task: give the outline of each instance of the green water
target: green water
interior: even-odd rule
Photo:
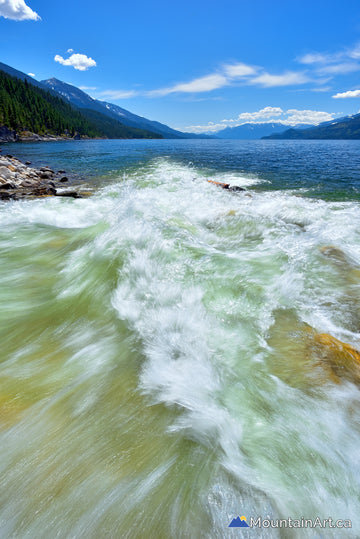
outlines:
[[[72,200],[52,198],[4,204],[0,208],[0,310],[1,326],[0,401],[0,515],[1,537],[31,538],[68,537],[105,538],[359,537],[359,448],[360,368],[355,351],[359,349],[360,218],[358,201],[333,202],[300,197],[289,191],[262,191],[254,178],[237,177],[249,190],[245,193],[228,193],[203,180],[202,171],[167,158],[157,158],[101,183],[91,198]],[[352,519],[352,529],[230,529],[228,524],[238,515],[247,517]],[[352,352],[340,351],[335,342],[346,343]],[[323,334],[338,340],[327,346]],[[226,181],[223,173],[211,178]]]

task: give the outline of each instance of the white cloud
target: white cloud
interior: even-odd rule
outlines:
[[[203,126],[199,125],[195,126],[190,126],[183,128],[179,128],[179,130],[183,130],[184,131],[198,134],[207,133],[212,133],[214,134],[223,129],[227,126],[222,123],[215,124],[211,122],[207,123],[209,124]]]
[[[310,124],[317,125],[323,122],[331,121],[334,117],[334,113],[330,113],[323,111],[290,109],[285,112],[288,116],[283,123],[292,126],[299,124]]]
[[[257,71],[258,70],[254,67],[243,63],[238,63],[234,64],[226,64],[223,66],[224,74],[230,78],[233,79],[242,78],[247,76],[254,75]]]
[[[96,90],[96,87],[83,86],[79,86],[79,89],[84,91],[89,90],[93,91]]]
[[[329,86],[321,86],[323,87],[319,87],[311,89],[311,91],[316,92],[327,92],[331,90],[332,88]]]
[[[306,54],[298,59],[299,62],[305,64],[325,63],[329,62],[328,61],[329,56],[319,53],[308,53],[310,54]]]
[[[360,64],[355,62],[343,62],[343,63],[324,66],[318,69],[318,73],[323,74],[344,74],[353,72],[358,71],[360,70]]]
[[[71,54],[74,53],[74,50],[71,48],[70,47],[67,51],[67,53]]]
[[[177,84],[171,87],[155,90],[148,92],[148,96],[163,96],[178,92],[185,93],[191,93],[206,92],[214,90],[223,87],[228,84],[228,79],[223,75],[215,73],[210,75],[195,79],[187,83],[183,83]]]
[[[355,98],[360,97],[360,90],[354,90],[352,91],[347,91],[342,93],[338,93],[332,96],[332,97],[336,99],[341,98]]]
[[[279,107],[274,107],[268,106],[256,112],[249,113],[249,112],[239,114],[237,120],[229,120],[232,121],[236,121],[240,124],[241,123],[257,123],[265,121],[275,117],[281,116],[283,114],[283,110]]]
[[[333,75],[351,73],[360,70],[360,64],[355,61],[360,59],[360,44],[357,44],[356,46],[333,53],[323,53],[315,52],[306,54],[299,58],[298,59],[299,62],[313,67],[316,73]]]
[[[29,76],[34,77],[35,77],[35,74],[31,73],[28,73]]]
[[[138,94],[136,91],[132,90],[126,91],[128,90],[104,90],[106,91],[99,92],[98,95],[104,98],[113,100],[124,99],[133,97]]]
[[[196,133],[215,133],[227,127],[236,127],[248,123],[252,124],[267,123],[280,123],[286,126],[291,127],[296,125],[307,124],[317,125],[323,122],[330,121],[334,118],[334,113],[330,113],[323,111],[306,110],[290,109],[285,112],[279,107],[273,107],[269,106],[255,112],[248,112],[240,113],[236,119],[223,120],[219,123],[210,122],[206,125],[187,126],[184,130]]]
[[[3,16],[5,18],[15,20],[41,20],[41,17],[28,6],[26,4],[24,0],[0,0],[0,16]]]
[[[301,72],[294,72],[288,71],[280,75],[272,75],[266,72],[250,80],[250,84],[258,84],[264,87],[277,87],[282,86],[297,85],[309,82],[309,78],[305,74]]]
[[[58,55],[54,56],[54,60],[65,66],[71,66],[77,70],[84,71],[91,67],[96,66],[96,61],[89,57],[83,54],[77,54],[72,54],[68,59],[64,59],[62,56]]]
[[[302,72],[296,72],[288,71],[280,75],[272,75],[262,70],[262,68],[248,65],[243,63],[235,63],[233,64],[225,64],[216,72],[203,77],[197,78],[189,82],[176,84],[172,86],[147,92],[148,97],[165,96],[174,93],[196,93],[212,91],[232,84],[237,81],[241,81],[245,84],[250,85],[259,85],[266,87],[297,85],[309,82],[309,78]]]
[[[357,44],[354,48],[349,51],[348,52],[349,57],[353,59],[360,59],[360,44]]]

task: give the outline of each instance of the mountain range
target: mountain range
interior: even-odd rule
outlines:
[[[61,81],[55,78],[51,78],[47,80],[39,81],[28,75],[5,64],[0,62],[0,70],[17,79],[24,81],[31,85],[43,90],[49,91],[55,96],[60,97],[65,101],[74,107],[88,120],[93,123],[104,132],[105,136],[112,138],[132,138],[131,134],[135,133],[135,139],[142,135],[138,131],[132,132],[131,129],[139,129],[145,132],[145,138],[149,138],[153,133],[153,138],[173,138],[181,139],[204,138],[210,138],[206,135],[198,135],[190,133],[186,133],[173,129],[166,125],[137,115],[114,104],[95,99],[76,87]],[[124,131],[124,137],[119,137],[119,125],[131,128]]]
[[[83,114],[87,115],[86,110],[96,111],[120,122],[124,125],[148,130],[161,135],[165,138],[199,138],[199,136],[189,133],[184,133],[173,129],[159,122],[146,119],[116,105],[108,102],[98,100],[93,98],[83,91],[69,84],[63,82],[55,78],[41,81],[42,86],[53,91],[54,91],[70,103],[81,109]],[[209,137],[200,137],[204,139]]]
[[[266,139],[301,139],[305,140],[322,139],[360,139],[360,114],[355,114],[355,115],[344,117],[333,121],[327,122],[305,129],[289,129],[283,132],[264,137]]]
[[[274,134],[283,132],[289,128],[287,124],[273,122],[275,123],[246,123],[238,126],[232,127],[228,127],[216,133],[216,138],[227,139],[245,139],[249,140],[253,139],[257,139]],[[310,127],[310,125],[302,125],[301,127]],[[295,126],[295,128],[299,128],[300,126]]]
[[[11,84],[2,79],[2,102],[0,99],[0,124],[15,129],[30,129],[23,122],[31,123],[29,119],[38,112],[36,108],[31,108],[35,99],[43,111],[47,110],[45,118],[52,117],[53,123],[48,124],[39,118],[34,124],[41,126],[41,130],[59,134],[59,126],[70,126],[64,131],[77,132],[86,136],[98,136],[106,138],[171,138],[182,139],[205,138],[238,139],[360,139],[360,114],[354,115],[323,123],[317,126],[299,125],[289,129],[284,123],[249,123],[234,127],[228,127],[214,134],[206,134],[200,135],[178,131],[162,123],[139,116],[112,103],[95,99],[78,88],[54,78],[47,79],[40,82],[32,77],[5,64],[0,63],[0,72],[3,72],[13,80]],[[14,117],[13,104],[15,88],[18,94],[16,105],[18,116]],[[27,93],[27,105],[21,102],[20,94]],[[66,109],[55,99],[60,99],[73,109]],[[26,85],[21,88],[16,86],[22,82]],[[8,109],[1,111],[1,105],[5,108],[5,102]],[[8,122],[12,117],[12,125]],[[80,126],[79,131],[75,126]]]

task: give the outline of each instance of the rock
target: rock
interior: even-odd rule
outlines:
[[[56,193],[56,196],[64,197],[81,198],[83,198],[75,191],[61,191]]]
[[[0,200],[5,200],[16,199],[16,193],[13,192],[5,191],[0,190]]]
[[[32,189],[30,193],[28,193],[34,196],[41,196],[56,195],[57,193],[56,189],[54,187],[47,185],[40,185],[39,187],[35,187],[35,189]]]
[[[43,179],[49,179],[53,177],[53,173],[49,171],[45,172],[41,172],[40,174],[40,178]]]
[[[55,176],[55,172],[48,166],[44,166],[40,168],[35,168],[29,167],[30,161],[27,161],[25,165],[19,160],[9,154],[5,156],[0,156],[0,200],[19,199],[30,197],[59,196],[77,198],[81,198],[81,196],[77,191],[64,190],[58,193],[56,186],[60,183],[64,183],[70,180],[65,176]]]
[[[58,174],[65,174],[66,171],[64,170],[60,170],[59,169]]]
[[[24,188],[33,187],[41,184],[37,184],[33,181],[29,179],[26,179],[21,182],[21,187],[26,187]]]
[[[244,191],[246,190],[242,187],[235,185],[232,186],[231,187],[230,185],[229,190],[234,191]]]
[[[8,181],[9,182],[1,183],[1,186],[0,184],[1,189],[16,189],[17,186],[16,185],[14,182]]]
[[[9,127],[1,126],[0,129],[0,141],[7,142],[14,142],[18,139],[17,135],[15,131],[8,128]]]
[[[218,186],[224,189],[229,189],[230,185],[231,184],[215,181],[211,180],[207,180],[207,182]]]
[[[7,180],[11,178],[12,177],[11,172],[6,166],[0,166],[0,176],[5,179]]]
[[[25,164],[26,165],[30,165],[33,164],[29,161],[26,161]]]

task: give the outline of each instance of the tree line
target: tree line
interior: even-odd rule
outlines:
[[[11,76],[0,70],[0,124],[10,128],[17,132],[28,131],[38,134],[66,135],[72,137],[76,134],[93,138],[164,138],[160,135],[143,129],[129,127],[100,113],[86,109],[82,113],[60,98],[47,91],[30,84],[27,80],[21,80]]]

